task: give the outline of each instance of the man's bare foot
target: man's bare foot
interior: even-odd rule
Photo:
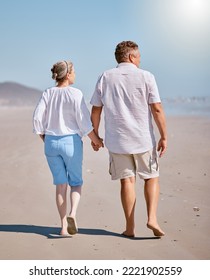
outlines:
[[[155,225],[147,223],[147,227],[152,230],[153,230],[154,235],[160,237],[165,235],[165,234],[161,229],[158,224]]]
[[[127,233],[125,230],[122,234],[124,237],[133,238],[135,237],[135,234]]]

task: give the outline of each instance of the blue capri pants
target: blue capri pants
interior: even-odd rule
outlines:
[[[72,135],[57,136],[45,135],[45,154],[50,169],[53,177],[53,184],[56,185],[68,183],[71,186],[82,186],[83,182],[82,175],[83,147],[83,144],[81,138],[78,134],[70,134]]]

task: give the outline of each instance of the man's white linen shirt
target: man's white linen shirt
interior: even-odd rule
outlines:
[[[39,134],[43,134],[59,136],[67,135],[72,134],[77,134],[82,137],[86,135],[93,130],[92,124],[90,118],[90,114],[85,102],[82,92],[80,90],[70,86],[66,87],[52,87],[45,90],[42,95],[34,112],[33,119],[33,129],[34,133]]]
[[[117,67],[106,71],[100,76],[97,82],[96,87],[90,102],[94,106],[100,107],[104,106],[105,130],[105,144],[110,152],[122,154],[136,154],[145,152],[153,148],[156,144],[153,130],[151,110],[149,105],[153,103],[157,103],[161,102],[158,90],[154,76],[150,72],[140,69],[135,65],[131,63],[120,63]]]

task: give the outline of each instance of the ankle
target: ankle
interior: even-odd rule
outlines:
[[[148,222],[146,223],[151,224],[158,224],[157,219],[157,217],[155,216],[151,217],[148,218]]]
[[[133,222],[132,224],[127,224],[126,227],[126,231],[124,232],[131,234],[135,233],[134,232],[134,230],[135,226]]]
[[[76,217],[76,213],[72,212],[70,212],[69,215],[69,217],[71,217],[75,219]]]

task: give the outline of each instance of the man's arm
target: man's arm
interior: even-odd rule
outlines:
[[[99,107],[93,106],[92,109],[91,115],[91,119],[95,133],[97,134],[95,135],[98,135],[100,122],[101,116],[102,111],[103,107]]]
[[[99,135],[99,129],[101,117],[101,115],[103,107],[98,107],[94,106],[92,107],[91,116],[91,120],[93,125],[94,131],[95,132],[98,137]],[[91,144],[94,150],[97,151],[100,149],[96,147],[98,146],[95,146],[93,142]]]
[[[166,124],[165,115],[161,103],[152,103],[154,104],[150,104],[152,114],[159,131],[160,135],[160,140],[159,140],[157,149],[160,153],[160,157],[166,152],[167,146],[167,137]]]

